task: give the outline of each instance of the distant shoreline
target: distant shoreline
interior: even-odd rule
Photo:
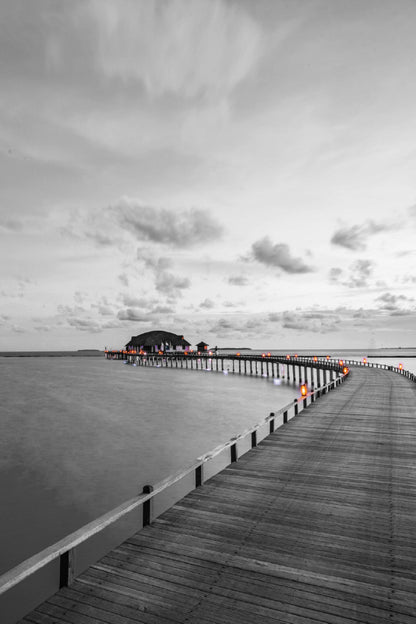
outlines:
[[[32,351],[34,352],[26,351],[10,351],[0,352],[0,357],[101,357],[104,355],[104,351],[94,350],[80,350],[78,351]]]

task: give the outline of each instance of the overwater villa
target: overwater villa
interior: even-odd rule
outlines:
[[[127,351],[142,351],[148,353],[171,352],[189,352],[191,344],[185,339],[183,335],[178,335],[171,332],[160,330],[156,330],[154,331],[149,331],[132,337],[125,347]]]

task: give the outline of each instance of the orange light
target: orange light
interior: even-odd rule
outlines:
[[[294,354],[296,355],[293,357],[298,358],[298,354]]]
[[[349,371],[348,367],[344,367],[343,370],[343,372],[345,375],[348,374]]]
[[[209,351],[209,355],[212,355],[212,351]]]
[[[239,351],[238,353],[235,354],[238,356],[240,356],[241,355]]]
[[[270,357],[271,355],[270,351],[269,353],[268,351],[267,356]]]
[[[286,359],[290,359],[290,355],[288,353],[286,356]]]
[[[262,353],[262,357],[265,357],[265,353]]]
[[[402,370],[403,368],[403,366],[401,362],[399,365],[399,369]]]
[[[343,360],[340,360],[339,363],[340,366],[343,366],[344,363]]]
[[[304,398],[307,394],[307,386],[304,384],[302,384],[300,388],[301,394]]]
[[[367,362],[367,358],[364,357],[363,359],[363,363],[366,364]]]
[[[313,360],[316,362],[318,358],[315,356],[314,356]]]

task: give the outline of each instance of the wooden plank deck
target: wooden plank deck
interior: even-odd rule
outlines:
[[[317,623],[340,624],[416,624],[416,385],[403,377],[384,370],[363,368],[353,370],[347,382],[303,411],[242,458],[181,500],[178,504],[99,561],[79,577],[70,588],[64,588],[24,618],[23,624],[169,624],[173,623],[206,624],[310,624]]]

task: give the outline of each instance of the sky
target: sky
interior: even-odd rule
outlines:
[[[0,19],[0,350],[56,350],[120,348],[134,335],[157,328],[181,334],[193,345],[202,340],[213,346],[276,349],[416,347],[416,51],[415,0],[109,0],[1,0]]]

